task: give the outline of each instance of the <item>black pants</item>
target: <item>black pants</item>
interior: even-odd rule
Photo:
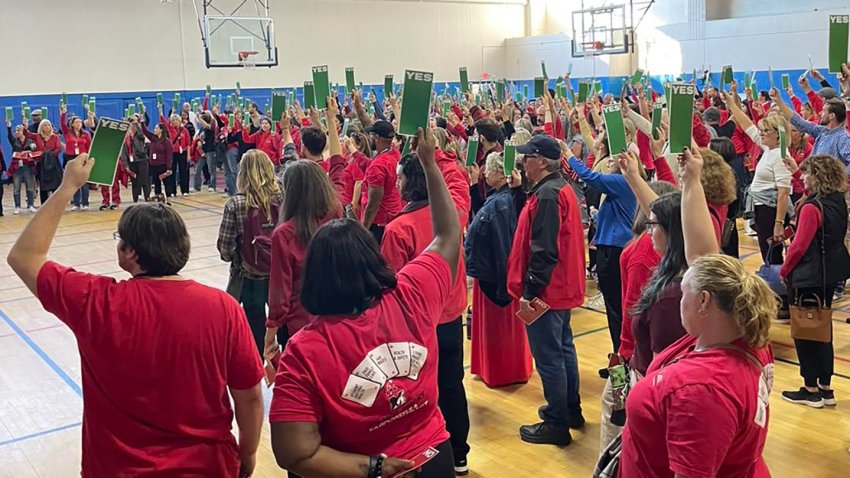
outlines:
[[[454,466],[454,458],[450,441],[446,441],[436,447],[440,453],[422,466],[421,472],[416,475],[417,478],[442,478],[455,477]]]
[[[816,387],[820,385],[826,387],[830,385],[834,369],[834,349],[832,341],[828,343],[796,339],[794,341],[800,367],[800,374],[803,378],[806,387]],[[805,300],[813,300],[813,296],[820,298],[825,307],[831,307],[832,301],[833,287],[826,286],[826,297],[823,297],[823,288],[803,288],[795,290],[795,297],[801,297]]]
[[[240,299],[244,310],[258,350],[262,358],[264,347],[264,341],[266,329],[266,306],[268,295],[269,278],[257,279],[243,277],[242,287]]]
[[[454,456],[461,457],[466,457],[470,449],[467,440],[470,428],[470,422],[466,395],[463,383],[464,370],[463,365],[463,333],[462,318],[458,317],[455,321],[437,326],[437,334],[439,350],[438,371],[439,407],[445,419]]]
[[[373,224],[369,228],[369,230],[378,244],[380,246],[384,232],[385,226],[380,226]]]
[[[149,201],[150,197],[150,189],[149,166],[148,161],[142,161],[138,162],[133,162],[129,163],[129,170],[136,174],[136,177],[131,178],[132,186],[132,196],[134,202],[138,202],[139,197],[143,192],[143,197],[145,201]]]
[[[43,206],[48,199],[56,190],[56,188],[50,189],[45,189],[40,186],[39,188],[40,204]]]
[[[589,248],[588,253],[588,263],[587,270],[592,272],[596,272],[597,262],[597,251],[594,245],[594,248]],[[592,222],[588,228],[587,235],[588,243],[591,243],[595,235],[596,227],[595,223]]]
[[[149,174],[154,190],[155,194],[162,194],[163,190],[163,180],[160,179],[160,175],[164,174],[167,170],[165,165],[150,165],[149,170]],[[167,185],[165,189],[167,192]]]
[[[773,235],[777,212],[775,207],[760,205],[756,205],[754,208],[755,229],[757,233],[759,247],[763,261],[768,261],[768,253],[770,249],[770,245],[768,241]],[[783,252],[781,247],[778,246],[773,248],[769,262],[771,264],[783,264]]]
[[[189,173],[187,159],[187,154],[185,153],[173,153],[172,160],[172,168],[173,174],[165,179],[165,187],[167,195],[177,195],[177,182],[179,181],[181,195],[189,193]]]
[[[619,348],[622,325],[622,308],[620,258],[623,248],[614,246],[597,245],[597,272],[599,287],[604,299],[609,331],[613,346],[613,351],[617,352]]]
[[[727,213],[727,220],[732,220],[732,231],[730,235],[728,243],[721,248],[723,253],[732,257],[739,258],[740,253],[739,248],[739,240],[736,220],[738,207],[737,200],[729,206]],[[722,223],[720,227],[723,227]]]

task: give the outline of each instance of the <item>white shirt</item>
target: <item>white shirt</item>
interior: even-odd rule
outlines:
[[[776,190],[781,187],[791,189],[791,181],[792,175],[782,160],[779,147],[773,149],[769,149],[761,143],[758,128],[754,125],[747,128],[746,132],[750,138],[764,150],[764,152],[757,164],[754,175],[750,188],[755,192],[772,190]]]

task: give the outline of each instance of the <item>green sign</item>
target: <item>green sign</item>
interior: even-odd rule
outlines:
[[[62,105],[67,105],[67,93],[65,92],[64,91],[61,95],[61,99],[60,101]]]
[[[829,15],[829,45],[828,49],[829,65],[829,71],[834,73],[841,72],[841,65],[848,63],[848,43],[850,43],[850,15]]]
[[[658,140],[659,138],[659,133],[658,133],[661,123],[663,107],[663,103],[659,100],[654,103],[652,113],[652,133],[653,139]]]
[[[669,86],[671,103],[668,105],[669,123],[670,127],[669,136],[669,149],[671,153],[678,154],[691,145],[693,126],[693,104],[696,91],[694,84],[682,83],[673,83]]]
[[[304,91],[303,95],[304,99],[304,109],[308,109],[314,107],[315,107],[315,98],[314,87],[313,82],[309,81],[304,83]]]
[[[546,61],[541,60],[541,69],[543,78],[548,79],[549,77],[547,73],[545,62]]]
[[[346,87],[348,91],[354,91],[356,88],[354,70],[353,66],[345,68],[345,73]]]
[[[779,136],[780,142],[780,150],[781,158],[785,158],[787,155],[787,137],[786,130],[784,126],[780,125],[778,129]]]
[[[471,91],[468,78],[468,72],[466,67],[459,67],[459,74],[461,87],[461,91],[465,93]]]
[[[588,81],[580,81],[578,91],[578,102],[582,103],[586,102],[589,96],[590,89],[591,85]]]
[[[516,160],[516,147],[513,141],[505,141],[504,152],[504,173],[506,177],[510,177],[512,172],[515,168]]]
[[[467,144],[466,167],[472,167],[476,162],[476,158],[479,145],[479,140],[475,137],[470,137]]]
[[[6,107],[5,110],[6,120],[9,122],[13,121],[14,115],[13,108],[11,107]]]
[[[643,78],[645,72],[641,69],[637,69],[633,74],[630,83],[634,85],[636,85],[640,83]]]
[[[286,94],[283,92],[272,92],[270,118],[272,121],[276,121],[280,119],[281,115],[286,111]]]
[[[428,121],[432,88],[433,84],[433,73],[410,70],[406,70],[404,81],[404,93],[401,105],[401,116],[399,120],[399,134],[410,136],[416,136],[418,128],[426,129],[428,125]]]
[[[329,77],[328,66],[326,65],[312,67],[312,76],[314,88],[315,104],[318,109],[327,109],[327,98],[331,95]]]
[[[790,79],[789,74],[782,74],[781,77],[782,84],[784,89],[786,90],[790,88]]]
[[[534,78],[534,94],[535,98],[539,98],[543,97],[544,93],[545,85],[545,79],[541,77]]]
[[[128,122],[107,118],[101,118],[98,122],[88,155],[95,160],[88,182],[105,186],[111,186],[114,182],[120,155],[126,133],[130,126]]]
[[[385,75],[384,84],[384,94],[387,99],[393,91],[393,79],[394,79],[393,75]]]
[[[625,151],[627,147],[627,143],[626,139],[622,113],[620,104],[616,103],[605,105],[602,106],[603,118],[605,123],[606,135],[609,147],[609,154],[613,156]]]
[[[722,72],[722,85],[726,85],[730,84],[733,80],[733,71],[731,65],[724,65]]]

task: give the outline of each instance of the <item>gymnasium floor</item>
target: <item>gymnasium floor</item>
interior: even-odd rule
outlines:
[[[31,215],[12,216],[11,186],[6,187],[3,200],[6,217],[0,218],[0,334],[0,477],[79,477],[82,399],[79,358],[72,333],[42,307],[5,264],[5,256]],[[470,463],[471,477],[550,476],[589,477],[596,459],[599,436],[599,398],[603,383],[595,373],[604,363],[610,344],[604,314],[586,308],[574,312],[572,323],[579,355],[584,413],[588,423],[584,431],[573,433],[574,443],[566,448],[523,444],[518,437],[518,425],[535,422],[537,408],[542,402],[542,390],[536,374],[528,384],[495,390],[469,375],[465,378],[472,422]],[[799,387],[801,383],[787,324],[774,326],[771,334],[777,359],[775,384],[771,398],[770,432],[765,453],[773,477],[848,477],[850,437],[850,324],[843,323],[850,309],[850,300],[836,303],[835,331],[836,375],[833,383],[839,403],[837,408],[816,410],[782,401],[779,391]],[[112,235],[121,211],[65,213],[51,251],[51,259],[84,271],[124,278],[128,276],[117,266]],[[192,239],[191,259],[181,275],[223,289],[227,279],[227,265],[220,260],[215,247],[223,200],[218,194],[202,193],[175,201],[174,206],[186,220]],[[286,476],[275,465],[266,424],[255,477],[275,477]],[[741,235],[742,253],[748,266],[755,269],[759,262],[754,238]],[[92,204],[96,207],[101,195],[92,191]],[[266,409],[271,394],[266,390]],[[588,295],[596,294],[591,285]]]

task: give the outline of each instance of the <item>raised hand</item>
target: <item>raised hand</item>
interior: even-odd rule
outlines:
[[[62,182],[62,186],[66,186],[74,190],[78,190],[86,184],[88,180],[95,161],[95,158],[89,158],[87,153],[83,153],[66,163]]]
[[[692,147],[693,148],[687,148],[678,156],[679,170],[679,179],[684,184],[692,183],[701,179],[701,173],[704,162],[699,150]]]

